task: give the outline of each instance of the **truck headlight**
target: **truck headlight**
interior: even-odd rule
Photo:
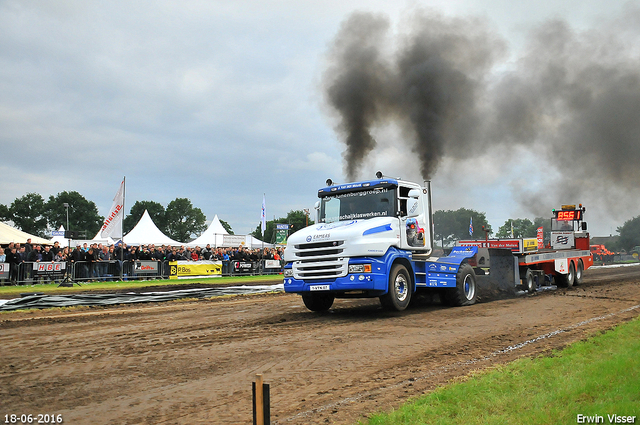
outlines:
[[[292,277],[293,275],[293,269],[289,268],[285,268],[287,269],[284,269],[283,274],[285,278],[288,277]]]
[[[370,273],[371,271],[371,264],[354,264],[348,266],[348,272],[351,273]]]

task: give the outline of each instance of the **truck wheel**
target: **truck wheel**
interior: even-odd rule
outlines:
[[[569,267],[569,272],[566,274],[561,274],[559,273],[555,275],[555,278],[557,286],[562,287],[570,288],[574,285],[575,275],[576,275],[575,270],[574,262],[570,262]]]
[[[389,285],[388,292],[384,295],[380,297],[380,301],[383,307],[388,310],[402,311],[406,309],[411,300],[412,290],[411,279],[407,270],[406,267],[400,264],[396,264],[392,266],[389,278]]]
[[[578,263],[575,274],[574,285],[578,285],[582,283],[583,281],[583,276],[584,268],[582,260],[578,260]]]
[[[529,269],[526,270],[524,281],[524,288],[527,292],[531,293],[535,293],[537,288],[536,282],[536,278],[535,280],[533,272]]]
[[[305,305],[308,309],[315,312],[328,310],[332,305],[336,296],[328,293],[324,294],[310,294],[302,294],[302,298]]]
[[[475,304],[477,295],[476,290],[476,277],[472,267],[468,264],[464,263],[460,268],[456,276],[456,288],[447,289],[447,297],[448,303],[453,306],[465,306]]]

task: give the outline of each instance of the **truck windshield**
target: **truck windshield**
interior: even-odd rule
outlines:
[[[396,187],[391,188],[386,187],[382,188],[376,188],[324,196],[321,200],[320,213],[319,221],[327,223],[339,221],[374,218],[372,217],[395,216],[396,208],[395,202],[396,196]]]

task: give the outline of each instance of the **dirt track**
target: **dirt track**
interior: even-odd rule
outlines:
[[[509,361],[521,356],[543,353],[640,315],[640,266],[612,269],[588,270],[580,287],[481,303],[470,307],[452,308],[434,304],[395,313],[380,311],[378,300],[337,300],[329,314],[308,313],[297,295],[279,295],[81,310],[21,312],[0,315],[0,414],[58,414],[62,414],[66,424],[193,424],[251,424],[251,383],[259,372],[271,386],[272,424],[350,424],[370,413],[395,407],[412,395],[419,395],[469,371]]]

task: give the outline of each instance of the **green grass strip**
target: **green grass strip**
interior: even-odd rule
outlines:
[[[56,284],[45,284],[6,286],[0,286],[0,297],[7,298],[14,296],[19,297],[21,293],[36,293],[53,294],[76,293],[84,291],[101,290],[123,290],[143,288],[153,286],[178,285],[201,284],[226,286],[231,285],[274,284],[281,283],[283,279],[281,275],[257,275],[255,276],[236,276],[211,278],[178,279],[156,280],[120,281],[112,282],[81,282],[81,286],[75,285],[72,287],[60,287]]]
[[[640,320],[636,319],[612,330],[572,345],[560,351],[553,351],[551,355],[532,358],[523,358],[509,364],[477,374],[467,380],[442,387],[388,414],[377,414],[365,423],[370,425],[427,424],[517,424],[640,423]],[[614,413],[620,417],[635,417],[633,422],[613,418]]]

